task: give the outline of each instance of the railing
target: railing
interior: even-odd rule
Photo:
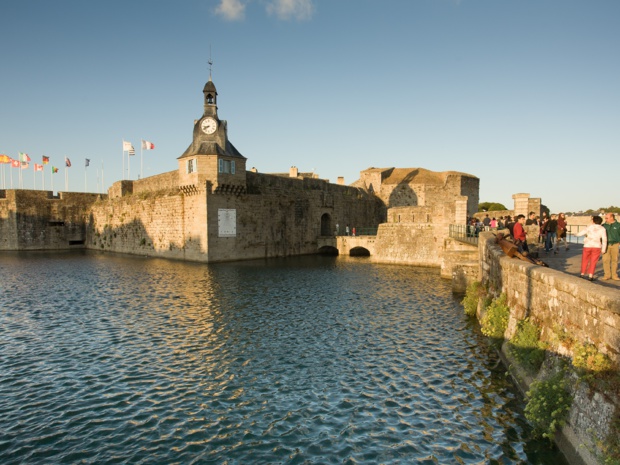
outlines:
[[[375,227],[356,227],[355,230],[355,236],[377,236],[378,226],[373,226]],[[337,235],[342,236],[347,236],[346,232],[342,231],[337,234]],[[355,228],[351,228],[350,227],[348,236],[353,236],[353,229]]]
[[[478,237],[479,233],[482,229],[472,225],[461,225],[451,224],[449,227],[449,237],[456,240],[473,244],[478,244]],[[584,238],[575,235],[580,231],[588,226],[582,225],[567,225],[567,239],[568,243],[578,244],[582,244]],[[491,231],[497,230],[496,228],[492,228]]]
[[[587,228],[587,226],[583,225],[567,225],[567,239],[569,243],[581,244],[583,243],[584,237],[578,237],[574,235],[579,232],[581,230]]]
[[[450,224],[449,227],[449,237],[462,242],[465,242],[476,245],[478,244],[478,238],[479,230],[475,226],[467,225],[462,225]]]

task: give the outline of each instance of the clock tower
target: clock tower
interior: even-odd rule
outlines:
[[[198,188],[208,185],[215,192],[245,192],[245,174],[246,160],[230,142],[227,135],[227,121],[219,119],[217,111],[217,90],[210,77],[203,89],[204,99],[204,107],[203,116],[194,122],[192,142],[185,152],[178,158],[179,168],[179,180],[180,186],[194,186]]]

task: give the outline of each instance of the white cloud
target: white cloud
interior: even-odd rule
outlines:
[[[238,0],[220,0],[220,5],[215,9],[216,14],[220,15],[226,19],[231,21],[240,20],[244,18],[245,9],[246,5],[242,1]]]
[[[311,18],[314,12],[313,0],[271,0],[266,4],[267,12],[276,16],[282,20],[288,20],[293,18],[299,20],[307,20]]]

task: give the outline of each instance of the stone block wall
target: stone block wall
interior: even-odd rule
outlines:
[[[87,248],[148,256],[160,256],[170,258],[200,261],[207,261],[206,218],[205,191],[197,192],[193,195],[185,195],[177,189],[129,195],[94,204],[91,209],[91,221],[88,235]]]
[[[428,223],[404,223],[385,223],[380,225],[375,243],[375,255],[370,258],[375,261],[389,263],[398,263],[422,266],[439,267],[441,263],[441,257],[444,247],[443,240],[438,237],[436,226]]]
[[[168,172],[133,181],[133,187],[132,192],[136,194],[147,192],[153,192],[163,190],[167,190],[176,189],[179,185],[179,173],[177,170]]]
[[[43,250],[66,249],[75,246],[84,246],[90,206],[103,196],[99,194],[71,193],[61,192],[55,198],[51,191],[19,190],[6,190],[4,199],[0,199],[0,250]]]

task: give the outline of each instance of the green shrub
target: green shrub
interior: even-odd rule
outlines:
[[[526,395],[527,399],[527,404],[525,408],[525,416],[532,425],[534,435],[553,439],[554,433],[564,425],[572,403],[572,398],[566,387],[566,383],[563,372],[561,371],[545,380],[539,381],[535,381]]]
[[[511,354],[518,362],[522,366],[530,372],[537,372],[544,361],[546,345],[539,340],[540,336],[540,329],[526,318],[518,322],[516,331],[514,337],[509,343],[508,347]]]
[[[489,337],[500,339],[502,338],[507,327],[510,310],[507,304],[507,296],[503,292],[500,296],[492,300],[486,311],[486,312],[481,321],[481,330],[483,334]]]
[[[483,294],[484,290],[483,286],[479,281],[475,281],[468,286],[464,297],[461,303],[464,307],[465,314],[472,317],[476,315],[479,300]]]
[[[599,351],[593,344],[585,343],[576,343],[573,348],[573,357],[572,362],[574,367],[578,369],[590,372],[597,373],[613,370],[613,365],[609,357]]]

